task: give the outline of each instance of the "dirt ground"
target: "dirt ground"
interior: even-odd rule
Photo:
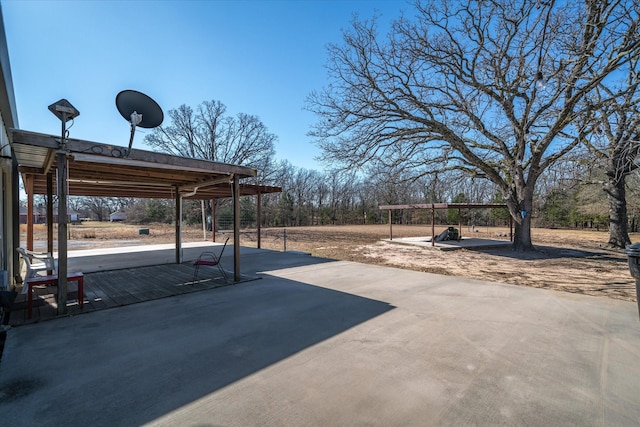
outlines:
[[[601,231],[533,229],[532,234],[536,252],[513,252],[509,246],[503,248],[446,251],[425,247],[416,247],[389,241],[389,225],[361,225],[357,226],[335,226],[272,228],[262,230],[261,247],[267,249],[304,251],[315,256],[402,268],[433,273],[550,289],[581,294],[636,301],[635,281],[630,276],[626,256],[622,250],[607,249],[608,232]],[[169,243],[174,241],[174,228],[168,225],[154,224],[148,226],[150,235],[139,235],[140,226],[105,223],[86,223],[69,227],[70,250],[109,246]],[[431,226],[393,225],[393,238],[431,236]],[[508,239],[508,229],[480,227],[473,232],[469,229],[462,229],[462,235],[480,238]],[[203,231],[196,228],[183,227],[183,242],[203,240]],[[242,231],[240,244],[255,247],[257,243],[256,232]],[[36,243],[46,241],[44,227],[36,225],[34,236]],[[640,241],[640,233],[630,235],[633,242]],[[218,234],[218,240],[231,234],[223,232]],[[437,233],[447,227],[436,227]],[[21,238],[25,242],[26,233]]]
[[[605,248],[608,238],[607,232],[563,230],[533,229],[532,234],[537,251],[527,253],[515,252],[509,247],[487,249],[444,251],[427,247],[419,247],[389,242],[389,226],[346,226],[342,227],[308,227],[289,229],[287,247],[310,252],[314,255],[359,262],[384,265],[406,269],[492,281],[524,286],[530,286],[589,295],[604,296],[632,301],[636,300],[635,282],[630,276],[626,256],[622,250],[613,250]],[[393,230],[394,238],[420,236],[431,236],[430,226],[395,226]],[[508,239],[508,229],[485,229],[475,232],[472,237]],[[631,235],[633,242],[640,240],[640,235]],[[472,230],[463,230],[463,234],[470,235]]]

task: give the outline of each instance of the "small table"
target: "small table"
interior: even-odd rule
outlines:
[[[58,277],[57,273],[52,275],[44,276],[37,276],[26,279],[25,286],[28,286],[27,309],[28,319],[31,319],[32,315],[32,291],[35,286],[53,285],[58,283]],[[78,299],[80,308],[83,309],[84,298],[83,287],[83,272],[72,272],[67,274],[67,281],[77,282],[78,286]]]

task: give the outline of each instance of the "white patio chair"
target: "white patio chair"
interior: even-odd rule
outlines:
[[[48,270],[55,274],[56,270],[55,261],[51,253],[34,252],[23,248],[15,248],[22,258],[25,264],[27,270],[25,276],[24,281],[29,278],[35,277],[39,275],[47,275]],[[27,287],[23,285],[23,293],[27,293]],[[42,272],[45,274],[38,274]]]

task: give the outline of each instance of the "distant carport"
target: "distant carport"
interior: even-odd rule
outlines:
[[[128,152],[127,148],[101,143],[62,137],[14,129],[11,132],[11,144],[25,187],[28,198],[28,218],[32,218],[34,194],[47,195],[48,251],[53,252],[53,194],[57,195],[59,203],[58,222],[58,243],[59,281],[58,304],[59,310],[65,310],[66,304],[67,243],[66,230],[66,195],[75,196],[121,197],[140,198],[174,199],[176,203],[176,219],[182,218],[182,199],[213,200],[220,198],[233,198],[234,226],[234,279],[240,280],[239,229],[240,213],[239,196],[257,195],[259,211],[261,194],[281,191],[281,187],[241,184],[240,180],[257,176],[256,170],[250,167],[182,157],[136,149]],[[181,263],[181,221],[177,220],[175,232],[176,238],[176,263]],[[33,248],[33,222],[28,220],[27,233],[27,248]],[[260,221],[258,221],[258,234],[260,234]]]
[[[509,207],[505,204],[486,204],[464,203],[433,203],[429,204],[417,204],[395,205],[380,205],[378,210],[387,210],[388,214],[390,231],[390,240],[393,240],[392,215],[392,210],[404,210],[427,209],[431,210],[431,222],[432,230],[431,243],[435,247],[435,210],[440,209],[457,209],[459,221],[461,220],[460,210],[465,209],[486,209],[501,208],[506,209]],[[513,224],[512,219],[509,215],[510,240],[513,241]],[[460,221],[459,223],[460,233],[462,228]],[[462,237],[461,233],[460,238]]]

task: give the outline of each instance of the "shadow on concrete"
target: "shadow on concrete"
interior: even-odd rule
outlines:
[[[248,252],[242,256],[241,272],[249,277],[257,275],[265,271],[271,271],[279,269],[290,268],[320,264],[337,261],[333,259],[312,256],[307,253],[293,251],[283,252],[278,251],[261,249]],[[222,264],[228,270],[232,269],[233,265],[233,260],[229,257],[223,257]]]
[[[171,412],[252,374],[393,309],[388,303],[277,277],[277,280],[258,280],[228,287],[97,312],[90,315],[67,318],[12,329],[0,370],[0,410],[7,425],[32,425],[44,422],[48,425],[140,425]],[[319,260],[308,256],[297,256],[288,262],[300,265]]]

